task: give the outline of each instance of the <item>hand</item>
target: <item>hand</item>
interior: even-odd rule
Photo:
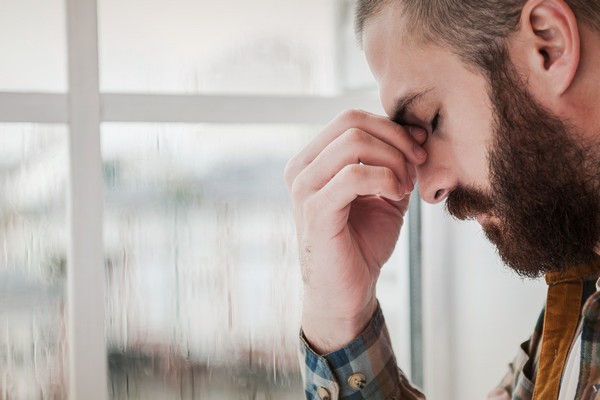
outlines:
[[[285,174],[288,187],[292,195],[300,251],[304,290],[304,301],[302,319],[303,330],[313,349],[323,354],[339,349],[354,339],[366,326],[375,311],[377,303],[375,289],[381,268],[391,255],[399,236],[416,178],[415,166],[424,163],[427,156],[419,144],[426,140],[427,134],[424,130],[416,128],[407,129],[380,116],[354,110],[343,113],[334,120],[303,150],[288,163]]]
[[[509,393],[506,389],[502,388],[496,388],[496,389],[489,393],[487,397],[487,400],[510,400],[511,397]]]

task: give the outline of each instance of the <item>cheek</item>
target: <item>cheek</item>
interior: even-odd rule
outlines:
[[[492,136],[488,127],[484,127],[479,124],[457,123],[454,125],[448,124],[447,129],[438,136],[431,137],[427,144],[426,150],[431,154],[440,155],[437,158],[439,166],[452,170],[457,176],[461,184],[473,185],[482,188],[489,188],[489,180],[488,149]],[[467,120],[474,121],[473,117]]]
[[[465,70],[460,70],[455,79],[446,81],[446,89],[445,93],[447,122],[442,131],[442,136],[449,151],[457,172],[461,177],[461,181],[465,184],[474,184],[480,187],[488,187],[488,150],[493,139],[493,126],[494,116],[492,104],[488,94],[487,85],[484,79]]]
[[[488,148],[487,142],[476,137],[466,143],[462,143],[456,147],[456,158],[460,164],[460,171],[467,181],[481,187],[488,187],[489,175]]]

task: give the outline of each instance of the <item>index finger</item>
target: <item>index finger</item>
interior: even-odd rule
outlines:
[[[295,166],[297,170],[291,173],[296,175],[316,158],[330,143],[349,129],[356,128],[366,132],[401,151],[405,156],[409,164],[420,165],[427,159],[416,152],[423,149],[415,138],[409,133],[407,129],[393,122],[387,118],[364,111],[360,110],[349,110],[340,114],[303,150],[295,157],[296,161]]]

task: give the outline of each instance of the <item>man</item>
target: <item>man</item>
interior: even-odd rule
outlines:
[[[359,111],[346,111],[328,125],[286,168],[286,179],[293,198],[301,256],[304,287],[301,352],[307,398],[424,399],[397,368],[375,291],[380,269],[392,254],[416,181],[423,200],[433,203],[445,201],[450,214],[460,219],[477,219],[505,262],[520,275],[530,277],[545,276],[549,286],[545,310],[532,337],[522,347],[508,374],[489,398],[538,399],[594,398],[600,386],[600,295],[595,287],[600,271],[597,247],[600,237],[600,2],[595,0],[358,0],[356,27],[373,73],[379,85],[381,99],[389,119]]]

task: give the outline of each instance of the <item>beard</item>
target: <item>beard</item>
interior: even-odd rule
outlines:
[[[507,57],[501,66],[489,72],[490,94],[495,117],[493,137],[488,152],[490,190],[486,191],[473,187],[458,187],[449,194],[446,204],[447,212],[461,220],[471,219],[480,213],[490,217],[482,223],[487,238],[495,245],[502,261],[521,276],[535,278],[550,272],[561,272],[596,259],[595,249],[600,238],[600,146],[586,142],[575,127],[540,106],[527,90]]]

